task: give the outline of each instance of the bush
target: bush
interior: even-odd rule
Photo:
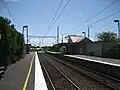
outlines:
[[[24,47],[24,39],[22,34],[16,30],[13,24],[11,24],[11,21],[6,18],[2,17],[0,17],[0,32],[1,36],[0,45],[0,65],[8,66],[6,65],[13,63],[11,62],[16,62],[15,58],[20,57],[22,55]]]

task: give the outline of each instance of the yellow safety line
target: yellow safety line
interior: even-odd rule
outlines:
[[[29,69],[29,71],[26,78],[24,85],[22,90],[26,90],[29,78],[32,68],[34,57],[35,56],[33,56]]]

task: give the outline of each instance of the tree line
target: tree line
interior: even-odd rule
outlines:
[[[24,38],[22,34],[16,30],[15,26],[11,22],[8,18],[4,17],[0,17],[0,65],[5,66],[5,67],[15,62],[20,58],[23,53],[24,45]]]

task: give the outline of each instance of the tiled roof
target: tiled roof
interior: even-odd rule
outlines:
[[[69,38],[71,41],[71,43],[76,43],[80,42],[86,38],[82,36],[69,36]]]

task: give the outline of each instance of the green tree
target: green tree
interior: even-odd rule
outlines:
[[[113,41],[117,41],[117,37],[116,33],[108,31],[109,32],[103,32],[98,34],[97,37],[98,41],[106,41],[104,42]]]
[[[21,56],[24,48],[24,39],[22,34],[16,30],[16,29],[12,23],[11,25],[11,21],[8,19],[4,17],[0,17],[0,32],[1,36],[0,45],[0,64],[6,66],[14,61],[16,61],[15,58]]]
[[[7,29],[10,27],[8,27],[10,23],[10,22],[7,18],[1,17],[0,18],[0,32],[1,36],[0,45],[0,64],[6,66],[7,64],[7,59],[8,57],[7,56],[9,52],[9,48],[8,50],[9,45],[7,35]]]

